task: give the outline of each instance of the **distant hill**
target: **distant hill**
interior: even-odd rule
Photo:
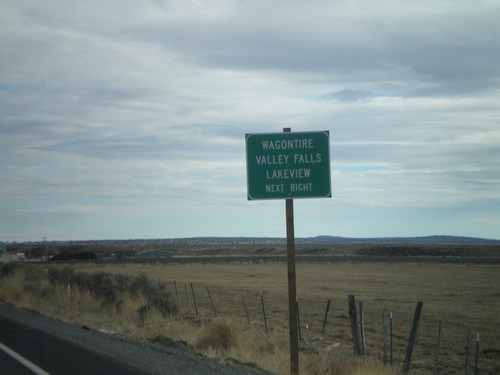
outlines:
[[[54,255],[59,254],[72,255],[82,253],[93,253],[102,259],[114,258],[119,259],[135,258],[139,254],[153,254],[157,256],[156,251],[167,252],[169,257],[186,256],[198,257],[203,256],[283,256],[286,245],[286,239],[282,237],[192,237],[188,238],[139,239],[115,240],[59,241],[13,243],[5,243],[6,250],[12,254],[19,252],[25,253],[28,259],[40,258],[42,254]],[[364,238],[353,238],[326,235],[313,237],[296,238],[297,249],[297,256],[358,256],[365,257],[388,256],[463,257],[500,258],[500,240],[467,237],[438,235],[434,236],[414,237]]]
[[[495,245],[500,245],[500,240],[458,236],[432,235],[434,236],[410,237],[398,237],[376,238],[350,238],[330,236],[319,236],[311,238],[312,241],[327,243],[342,243],[346,244],[350,243],[365,244],[434,244],[438,245],[455,244],[484,245],[488,244]]]
[[[3,244],[9,253],[26,252],[31,257],[38,257],[46,253],[54,254],[62,252],[71,253],[84,251],[113,253],[124,252],[128,255],[140,251],[156,249],[169,250],[177,245],[192,245],[193,249],[205,246],[228,245],[263,245],[269,247],[286,244],[286,238],[282,237],[191,237],[185,238],[127,239],[59,241],[35,242],[9,242]],[[468,237],[439,235],[418,237],[355,238],[324,235],[319,236],[296,238],[295,242],[299,245],[357,245],[361,246],[368,245],[401,245],[410,246],[414,245],[421,246],[437,245],[468,246],[483,245],[500,246],[500,240]]]

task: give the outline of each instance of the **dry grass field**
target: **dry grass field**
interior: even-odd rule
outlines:
[[[389,263],[299,263],[297,267],[297,289],[301,323],[300,362],[301,374],[400,374],[417,301],[424,302],[411,374],[429,374],[433,369],[438,321],[442,321],[443,331],[440,374],[463,374],[465,366],[465,345],[469,329],[473,338],[480,332],[479,370],[482,375],[500,372],[500,265],[488,265]],[[214,264],[75,264],[70,267],[80,274],[103,272],[130,276],[145,275],[155,285],[175,296],[174,280],[179,294],[177,314],[166,316],[152,310],[139,317],[138,313],[145,302],[144,297],[135,298],[124,294],[118,307],[107,304],[75,285],[69,297],[63,279],[57,288],[48,282],[46,266],[26,267],[17,276],[1,277],[0,298],[22,307],[32,308],[57,318],[98,329],[103,329],[145,339],[163,336],[184,340],[196,349],[210,356],[232,357],[253,363],[278,374],[289,374],[287,266],[284,262]],[[354,358],[348,315],[347,297],[350,293],[365,305],[366,358]],[[382,366],[382,312],[385,307],[393,313],[393,368]],[[327,299],[332,301],[325,332],[322,327]],[[263,295],[269,332],[265,332],[260,291]],[[474,368],[475,340],[471,346],[471,367]],[[198,311],[196,315],[192,296],[191,283],[196,296]],[[243,296],[248,310],[250,326],[247,321],[243,303]],[[62,270],[69,265],[57,265],[50,268]],[[207,288],[210,292],[217,315],[213,311]]]
[[[348,315],[347,296],[352,293],[358,300],[364,301],[367,349],[367,355],[381,361],[382,351],[382,312],[385,307],[393,313],[394,354],[393,363],[397,369],[402,367],[416,303],[421,300],[424,304],[413,361],[414,367],[428,373],[433,368],[438,322],[442,320],[443,334],[441,353],[441,373],[461,373],[465,365],[465,348],[468,330],[476,337],[476,332],[480,333],[480,346],[479,367],[482,373],[492,373],[500,367],[500,274],[498,265],[447,265],[403,263],[393,264],[367,263],[317,264],[297,263],[297,293],[299,300],[302,339],[301,348],[304,353],[320,352],[331,344],[340,343],[339,347],[328,355],[334,358],[344,359],[353,353]],[[81,265],[78,269],[91,272],[102,271],[129,274],[143,273],[153,280],[167,283],[167,287],[174,291],[174,279],[179,292],[181,311],[188,316],[195,316],[190,286],[194,285],[199,311],[198,319],[209,319],[214,316],[206,288],[209,288],[218,315],[232,316],[246,323],[246,317],[242,299],[244,295],[252,327],[265,331],[259,291],[263,291],[268,325],[272,332],[286,337],[288,333],[287,266],[283,263],[247,264],[125,265],[104,266],[96,265]],[[333,300],[324,334],[322,328],[327,299]],[[475,342],[470,349],[474,352]]]

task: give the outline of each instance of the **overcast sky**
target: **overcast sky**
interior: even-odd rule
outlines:
[[[332,198],[295,200],[295,236],[333,235],[355,237],[415,236],[441,234],[500,239],[500,2],[492,0],[469,1],[245,0],[170,1],[100,0],[96,1],[38,0],[2,0],[0,8],[0,241],[32,240],[162,238],[205,236],[286,236],[284,201],[247,201],[245,149],[245,133],[281,132],[284,126],[296,131],[330,130]]]

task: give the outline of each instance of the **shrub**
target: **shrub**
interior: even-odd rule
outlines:
[[[67,277],[70,276],[72,280],[73,279],[75,275],[74,271],[72,268],[68,267],[61,268],[57,267],[52,267],[48,269],[48,279],[51,284],[55,286],[62,286],[66,285]]]
[[[120,292],[123,293],[127,291],[129,287],[131,278],[131,276],[122,274],[116,274],[114,275],[117,285],[117,286]]]
[[[223,318],[218,318],[201,329],[199,334],[195,341],[194,345],[197,350],[213,350],[218,353],[224,354],[232,348],[237,346],[237,330],[236,325],[233,321]]]
[[[123,295],[127,293],[133,298],[143,298],[147,301],[143,307],[138,312],[142,321],[147,312],[151,309],[155,309],[164,316],[168,316],[177,312],[177,306],[171,294],[160,290],[143,274],[131,277],[127,275],[104,273],[105,272],[91,273],[83,272],[79,273],[75,273],[73,269],[68,267],[64,268],[53,267],[48,270],[49,282],[53,285],[66,285],[67,275],[71,277],[72,284],[78,289],[82,291],[86,291],[102,301],[106,305],[111,306],[120,311],[124,303]]]
[[[0,278],[8,277],[13,276],[16,272],[21,266],[21,264],[14,262],[4,263],[0,268]]]
[[[177,306],[171,294],[163,291],[153,291],[147,295],[148,301],[148,305],[150,308],[154,308],[164,316],[168,316],[177,313]]]
[[[132,297],[137,298],[141,296],[147,296],[154,291],[154,287],[146,275],[141,274],[131,278],[129,282],[128,291]]]
[[[110,303],[114,303],[119,299],[120,295],[116,281],[113,275],[106,273],[100,272],[92,275],[94,285],[93,290],[89,290],[97,296],[95,297],[101,298]]]
[[[78,273],[73,275],[72,280],[72,284],[76,286],[79,290],[86,291],[93,293],[93,290],[95,290],[96,286],[93,274],[87,273]]]
[[[36,265],[26,265],[24,268],[23,291],[29,293],[33,295],[39,295],[46,286],[43,282],[47,280],[47,275],[43,267]]]
[[[101,272],[97,273],[78,273],[73,275],[72,279],[72,283],[80,290],[89,292],[95,297],[101,300],[106,305],[112,306],[120,310],[123,304],[122,293],[116,278],[112,274]]]

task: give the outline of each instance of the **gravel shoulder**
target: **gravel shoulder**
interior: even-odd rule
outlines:
[[[0,315],[5,318],[19,323],[78,346],[83,350],[95,352],[100,356],[108,357],[125,365],[146,374],[215,374],[242,375],[271,374],[258,368],[252,364],[247,364],[231,359],[209,359],[195,352],[189,347],[181,342],[162,337],[156,339],[152,342],[135,340],[118,335],[96,331],[50,318],[31,310],[19,309],[9,304],[0,302]],[[64,350],[61,350],[61,357],[64,357]]]

